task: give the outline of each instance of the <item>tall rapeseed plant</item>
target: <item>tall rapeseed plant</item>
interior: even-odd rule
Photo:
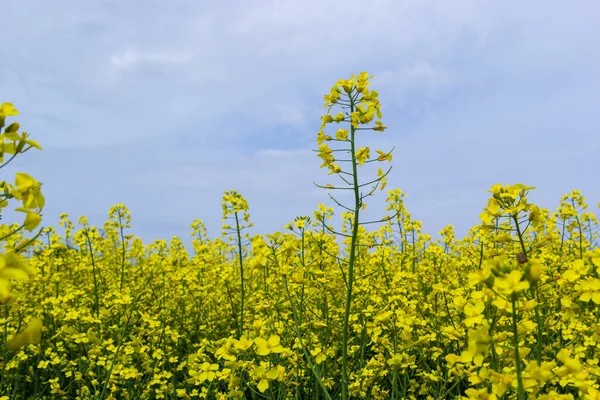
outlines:
[[[365,199],[378,189],[383,190],[387,182],[387,176],[392,167],[384,171],[379,167],[376,178],[363,183],[359,179],[359,169],[369,163],[376,162],[391,161],[392,157],[391,152],[375,151],[376,155],[372,157],[370,147],[357,147],[357,136],[359,131],[364,130],[382,131],[386,129],[381,120],[382,114],[377,91],[368,89],[370,76],[365,71],[358,75],[353,75],[347,80],[339,80],[325,97],[324,107],[328,108],[327,113],[321,117],[322,123],[317,136],[317,142],[319,146],[318,155],[323,161],[321,168],[326,167],[329,171],[329,175],[337,175],[342,181],[341,187],[330,184],[318,187],[330,190],[351,190],[355,198],[352,205],[346,206],[342,204],[330,194],[331,199],[350,213],[351,230],[350,235],[350,249],[344,272],[346,290],[342,332],[341,388],[342,400],[348,399],[349,375],[349,322],[352,311],[353,289],[358,248],[359,227],[367,222],[360,222],[360,211],[366,208]],[[348,128],[338,128],[333,137],[324,132],[325,126],[334,122],[337,124],[346,123]],[[340,111],[332,117],[331,112],[334,107],[339,107]],[[332,229],[328,228],[331,232],[347,236]],[[339,145],[334,149],[330,147],[329,143]],[[348,169],[343,169],[341,165],[348,165]],[[374,126],[368,126],[374,121]]]
[[[238,264],[240,279],[240,298],[238,312],[235,311],[236,307],[233,303],[233,299],[230,299],[234,318],[237,322],[237,332],[240,337],[244,333],[244,318],[246,295],[245,270],[245,260],[246,248],[249,241],[247,234],[242,235],[242,231],[253,226],[250,221],[249,206],[247,202],[241,194],[234,190],[229,192],[224,193],[222,205],[223,211],[223,222],[230,218],[233,222],[233,227],[229,224],[222,225],[222,237],[229,236],[229,241],[235,243],[236,247],[236,260]]]

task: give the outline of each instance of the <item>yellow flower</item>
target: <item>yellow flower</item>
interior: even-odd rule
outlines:
[[[354,84],[354,79],[345,80],[341,79],[339,80],[338,81],[337,86],[341,86],[344,90],[346,93],[350,93],[352,91]]]
[[[483,264],[481,269],[474,272],[469,273],[468,277],[470,286],[475,286],[481,283],[485,283],[490,285],[494,283],[495,278],[492,272],[492,268],[495,264],[494,260],[486,260]]]
[[[488,204],[487,209],[489,213],[495,216],[499,216],[500,214],[500,203],[495,198],[491,198],[488,200]]]
[[[41,215],[37,212],[21,207],[15,209],[15,211],[27,213],[24,222],[25,229],[30,232],[34,230],[40,224],[42,219]]]
[[[581,371],[582,367],[579,360],[571,358],[568,350],[563,348],[557,353],[556,357],[563,365],[556,370],[556,375],[560,377]]]
[[[225,342],[220,348],[216,350],[215,355],[218,358],[223,358],[230,361],[234,361],[236,358],[234,354],[234,349],[231,348],[235,346],[234,345],[235,339],[230,337]]]
[[[587,302],[592,301],[596,304],[600,304],[600,279],[590,279],[580,283],[579,286],[580,291],[582,292],[579,298],[582,301]]]
[[[326,144],[322,144],[319,146],[319,150],[317,154],[320,158],[324,161],[320,168],[322,168],[331,164],[335,161],[335,159],[333,155],[333,150]]]
[[[392,153],[386,153],[380,150],[376,150],[376,151],[378,154],[377,160],[380,161],[386,161],[391,162],[392,160]]]
[[[240,340],[235,342],[235,346],[236,348],[241,350],[244,351],[248,350],[252,345],[254,340],[246,338],[246,336],[243,336],[239,339]]]
[[[541,366],[536,362],[538,361],[532,360],[527,366],[524,372],[527,377],[533,380],[535,380],[538,385],[542,385],[546,382],[551,379],[553,375],[552,371],[556,364],[555,362],[542,362]]]
[[[5,102],[1,104],[0,105],[0,118],[3,118],[9,116],[15,116],[19,115],[19,113],[16,109],[12,103],[9,103]]]
[[[315,361],[317,364],[321,364],[322,362],[326,360],[327,357],[322,350],[321,347],[318,346],[309,352],[315,357]]]
[[[481,221],[486,225],[491,225],[495,218],[493,214],[486,210],[484,210],[479,216]]]
[[[341,112],[339,112],[334,118],[333,116],[333,121],[337,122],[338,123],[344,120],[345,117],[343,113]]]
[[[587,394],[586,399],[591,400],[600,400],[600,391],[591,386],[590,385],[587,389]]]
[[[15,351],[27,345],[37,343],[41,340],[42,322],[41,320],[36,318],[32,318],[23,332],[17,334],[11,339],[7,343],[7,348],[12,351]]]
[[[363,148],[359,148],[355,155],[356,158],[359,165],[362,165],[369,159],[370,155],[370,150],[367,146]]]
[[[29,138],[29,134],[23,131],[20,135],[15,131],[11,131],[7,133],[6,130],[4,135],[6,139],[11,140],[15,143],[13,143],[14,150],[11,154],[17,153],[21,153],[28,150],[32,147],[34,147],[40,150],[42,149],[38,142]],[[24,150],[26,144],[31,146]]]
[[[337,165],[332,163],[332,164],[329,165],[330,171],[328,174],[329,175],[339,173],[341,172],[341,167],[340,167]]]
[[[29,279],[29,274],[32,272],[30,266],[29,268],[15,252],[10,252],[6,254],[0,254],[0,302],[4,304],[11,298],[10,285],[9,280],[13,279],[27,282]]]
[[[381,183],[380,190],[384,190],[387,184],[387,178],[381,168],[378,168],[377,176],[380,178]]]
[[[333,122],[333,117],[330,115],[325,115],[321,117],[321,118],[324,124],[325,123],[329,123]]]
[[[465,391],[466,396],[467,395],[469,399],[488,400],[496,400],[497,398],[496,394],[492,393],[488,393],[488,392],[487,388],[483,388],[479,389],[470,388]]]
[[[200,370],[198,371],[194,370],[190,370],[189,373],[190,374],[192,383],[201,383],[207,381],[212,381],[215,379],[216,373],[219,369],[219,364],[213,364],[205,362],[200,365]]]
[[[186,389],[177,389],[176,392],[177,396],[186,399],[184,400],[188,400],[191,399],[189,395],[187,393]]]
[[[341,91],[338,86],[337,84],[330,90],[330,94],[324,96],[325,102],[325,103],[324,107],[328,107],[327,106],[336,104],[337,102],[340,98]]]
[[[514,270],[504,277],[497,277],[494,282],[494,288],[501,294],[508,296],[521,292],[525,290],[529,289],[530,285],[527,280],[522,280],[523,276],[523,272],[518,270]]]
[[[461,354],[461,358],[463,362],[472,362],[479,367],[483,364],[484,354],[486,354],[491,344],[491,338],[489,335],[489,328],[486,323],[485,323],[475,330],[469,330],[468,337],[468,349]]]
[[[279,353],[283,352],[283,348],[280,344],[280,337],[276,335],[271,335],[268,340],[259,337],[254,340],[256,347],[256,355],[267,355],[271,353]]]
[[[464,323],[466,327],[471,327],[476,324],[478,324],[482,322],[484,318],[483,311],[485,310],[485,306],[483,302],[479,301],[474,304],[470,302],[465,305],[464,310],[466,317]]]
[[[579,279],[583,275],[587,275],[589,268],[589,266],[585,264],[584,260],[578,259],[571,263],[569,267],[563,274],[564,279],[570,282],[574,282]]]
[[[13,142],[5,142],[5,137],[2,135],[0,135],[0,162],[4,162],[4,155],[7,154],[14,154],[17,152],[15,147],[15,143]]]
[[[40,208],[38,209],[44,208],[45,200],[40,190],[41,184],[28,174],[20,172],[16,174],[15,183],[13,190],[13,194],[18,200],[22,200],[24,208]]]
[[[356,111],[350,114],[351,118],[351,125],[356,128],[360,127],[359,126],[359,124],[360,112]]]
[[[348,133],[349,133],[347,129],[338,129],[336,132],[336,139],[339,140],[344,141],[348,139]]]
[[[269,385],[269,381],[275,380],[279,375],[279,368],[272,368],[268,370],[263,366],[255,367],[254,373],[255,379],[259,381],[257,387],[262,394],[268,389]]]
[[[403,363],[403,355],[401,354],[396,353],[393,357],[387,360],[387,364],[392,367],[397,369],[401,367]]]
[[[387,127],[383,125],[381,121],[375,121],[376,126],[374,127],[373,128],[374,131],[384,131]]]

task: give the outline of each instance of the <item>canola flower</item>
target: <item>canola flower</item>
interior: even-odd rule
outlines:
[[[5,254],[0,254],[0,303],[4,305],[6,310],[10,306],[14,307],[21,300],[11,289],[11,282],[28,282],[35,271],[20,254],[29,247],[39,234],[28,240],[19,234],[22,229],[31,232],[37,228],[41,222],[41,212],[45,204],[45,199],[41,191],[41,183],[26,173],[16,172],[14,186],[4,181],[0,181],[0,214],[2,209],[8,206],[9,200],[13,199],[21,202],[21,206],[15,208],[15,211],[25,213],[24,222],[19,226],[3,226],[0,236],[5,241],[13,239],[10,245],[4,245]],[[22,154],[33,148],[42,149],[36,141],[29,139],[29,134],[25,132],[19,134],[20,124],[16,121],[6,127],[6,118],[20,115],[13,103],[0,103],[0,168],[6,167],[17,155]],[[37,317],[30,318],[25,328],[20,331],[25,315],[19,314],[19,328],[9,340],[5,328],[4,339],[7,350],[15,352],[29,345],[40,342],[42,331],[42,321]],[[4,316],[5,327],[11,320],[8,316]],[[5,354],[4,363],[9,358],[9,354]],[[17,236],[20,240],[14,240]]]
[[[376,222],[360,219],[370,194],[385,187],[389,169],[378,167],[392,160],[392,151],[372,150],[366,145],[356,146],[356,136],[385,133],[377,92],[370,89],[370,76],[366,72],[338,82],[325,97],[327,111],[317,138],[322,165],[338,183],[324,184],[334,203],[347,207],[337,216],[333,208],[321,203],[311,215],[298,216],[280,232],[253,236],[248,203],[236,190],[224,193],[222,236],[212,240],[201,219],[191,223],[192,248],[187,249],[179,238],[144,243],[134,235],[129,210],[120,203],[111,208],[102,227],[90,226],[85,216],[74,223],[63,213],[58,228],[46,227],[39,236],[27,240],[27,227],[37,229],[40,212],[44,202],[37,180],[22,174],[14,185],[2,184],[2,208],[14,199],[26,210],[24,228],[0,225],[4,251],[0,258],[1,319],[6,347],[0,358],[0,398],[147,399],[452,399],[554,399],[599,398],[600,329],[600,242],[597,217],[578,190],[564,195],[555,213],[530,203],[528,194],[533,188],[526,185],[494,185],[480,215],[481,221],[463,238],[457,238],[451,225],[444,228],[435,241],[403,204],[406,194],[398,188],[387,189],[386,215]],[[6,150],[35,147],[24,134],[3,141]],[[352,191],[354,203],[344,205],[333,195],[340,190]],[[7,117],[15,110],[4,102],[0,110]]]

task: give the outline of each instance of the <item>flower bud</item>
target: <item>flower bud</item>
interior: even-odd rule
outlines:
[[[494,274],[490,274],[490,276],[483,282],[485,285],[487,287],[491,289],[492,289],[494,284],[495,278]]]
[[[20,126],[18,122],[15,122],[9,125],[9,126],[5,128],[5,133],[13,132],[17,132],[19,130]]]
[[[527,267],[526,272],[526,276],[530,283],[535,283],[539,281],[543,272],[543,267],[540,263],[536,262],[530,262]]]
[[[22,152],[25,145],[26,144],[25,140],[19,140],[19,141],[16,146],[15,151],[15,153],[20,153]]]

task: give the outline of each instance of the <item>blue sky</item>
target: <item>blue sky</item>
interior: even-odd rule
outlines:
[[[236,189],[248,199],[256,233],[276,232],[296,216],[311,214],[321,202],[332,205],[325,191],[315,188],[312,182],[331,183],[314,152],[324,95],[338,79],[365,71],[375,75],[371,87],[379,91],[387,132],[369,133],[364,142],[381,149],[396,147],[388,188],[399,187],[407,193],[406,205],[415,218],[423,221],[425,231],[433,235],[449,223],[462,235],[475,224],[493,183],[526,183],[537,187],[530,199],[538,205],[555,209],[562,194],[580,188],[594,211],[600,198],[598,175],[600,99],[600,3],[593,1],[390,0],[369,2],[350,0],[254,1],[153,1],[7,0],[2,3],[0,71],[0,101],[10,101],[19,109],[21,126],[43,145],[43,152],[28,152],[3,171],[7,180],[19,169],[42,181],[47,203],[44,213],[44,225],[56,225],[59,213],[66,212],[75,220],[84,214],[96,225],[104,222],[110,206],[123,201],[132,212],[132,231],[146,242],[178,236],[188,239],[191,221],[202,218],[213,237],[220,234],[222,191]],[[369,204],[367,217],[382,215],[385,194],[380,192]]]

